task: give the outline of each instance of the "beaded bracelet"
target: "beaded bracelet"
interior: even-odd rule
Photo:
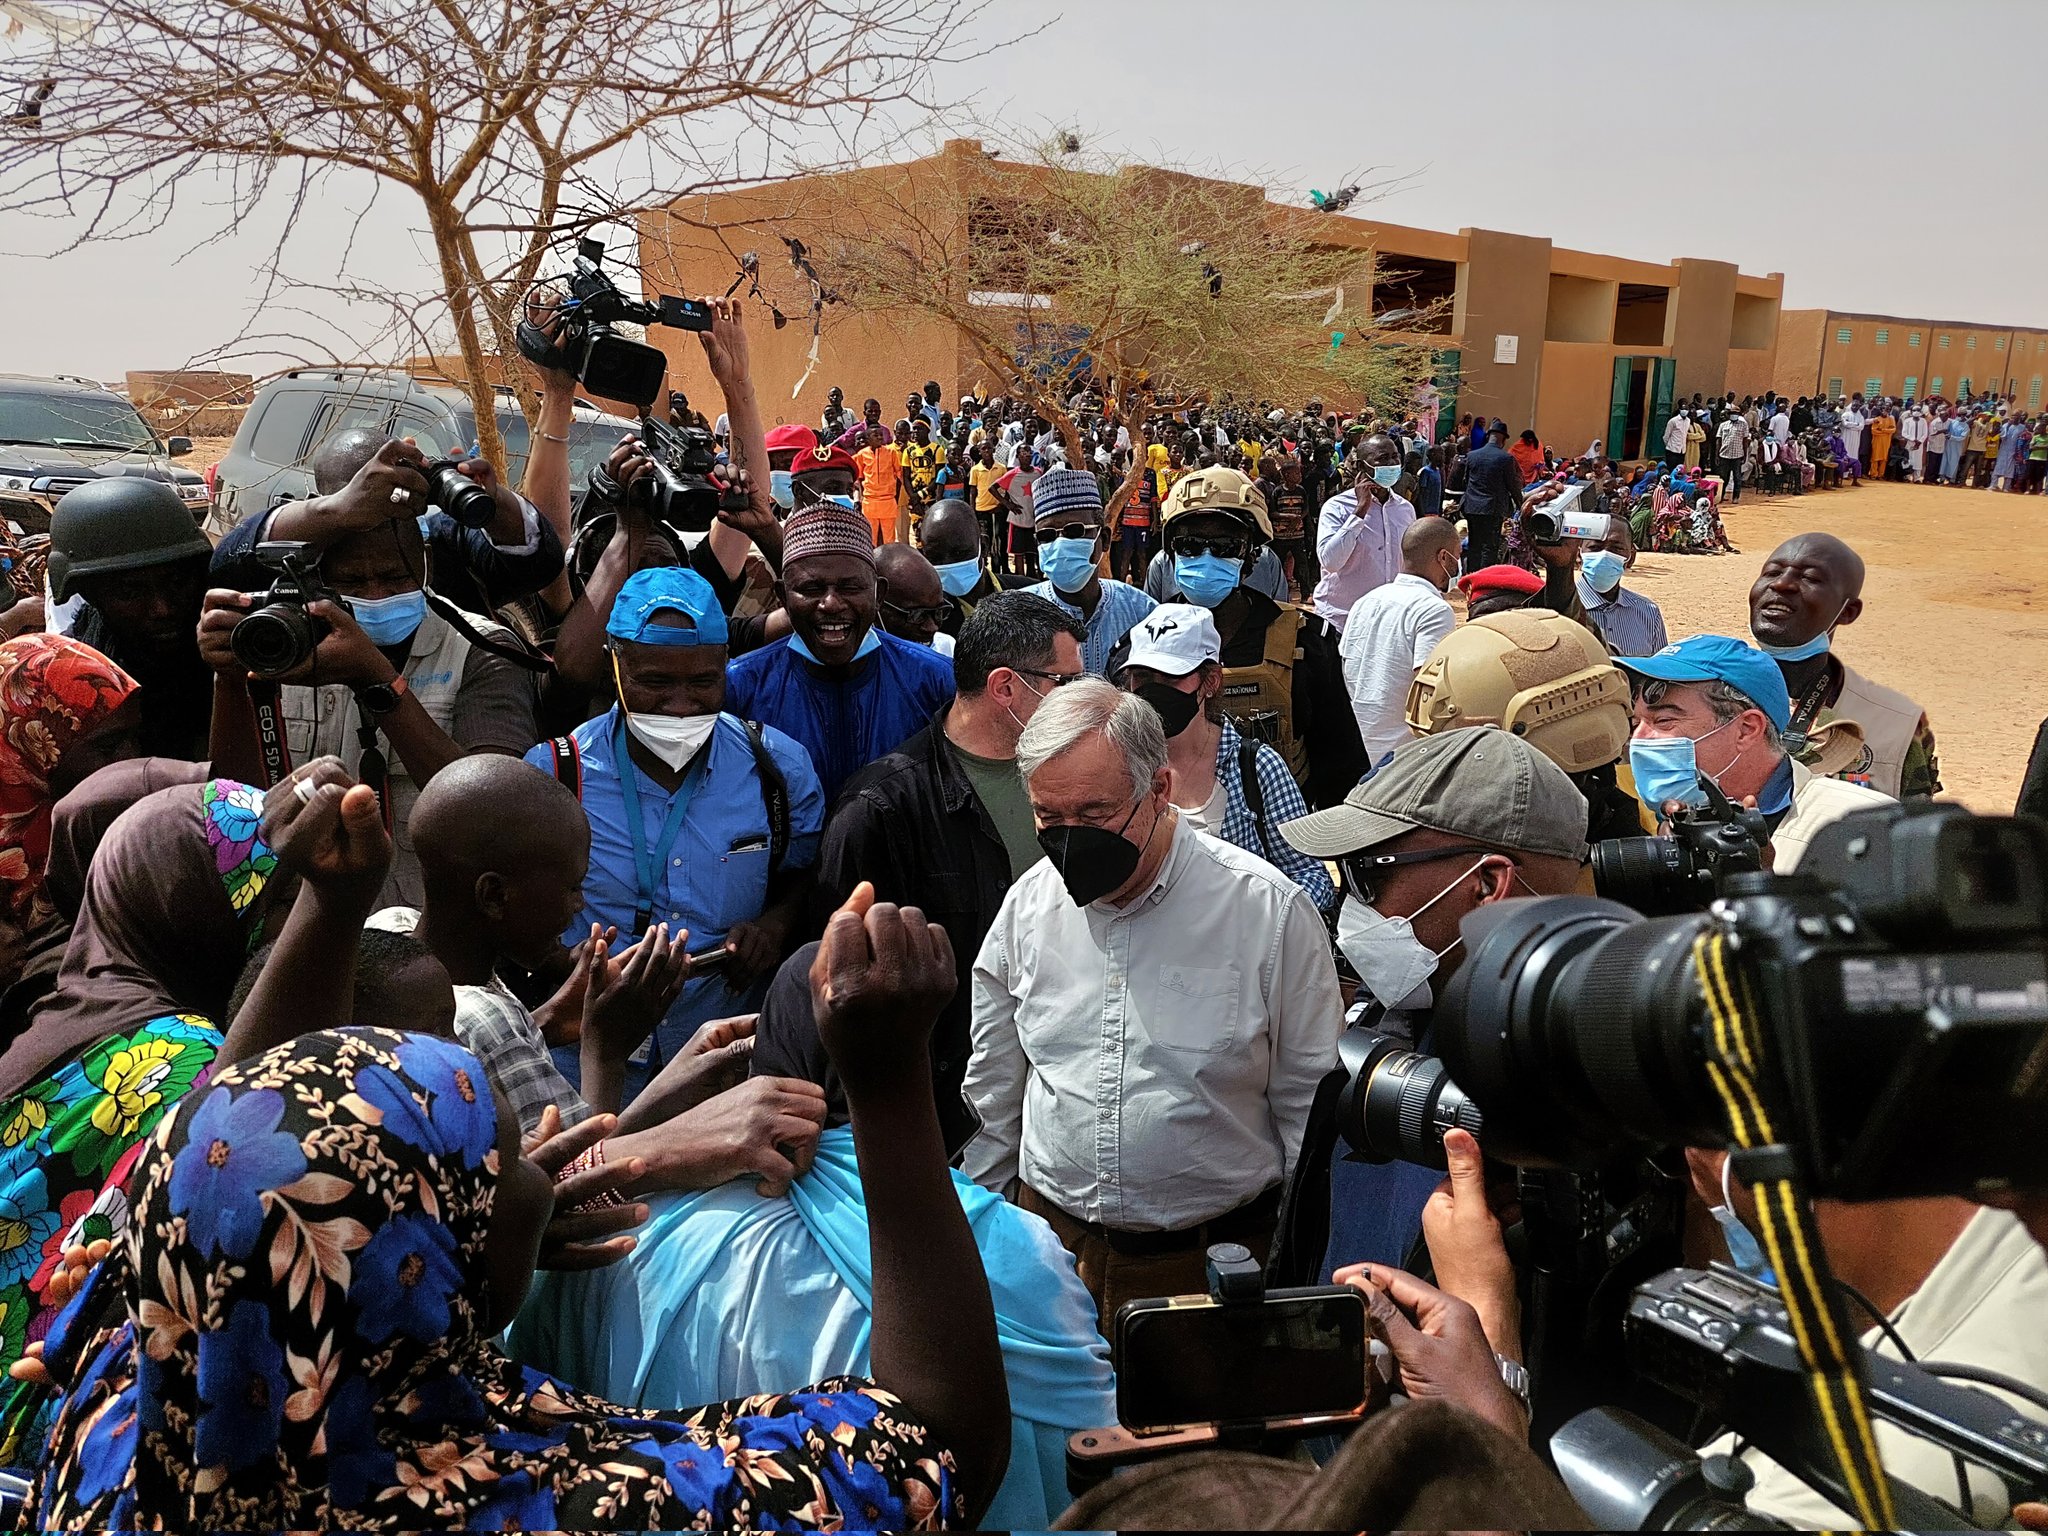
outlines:
[[[558,1172],[555,1179],[558,1184],[581,1172],[606,1165],[605,1142],[601,1140],[581,1153]],[[624,1205],[624,1198],[616,1190],[606,1189],[579,1204],[576,1209],[582,1210],[599,1209]]]

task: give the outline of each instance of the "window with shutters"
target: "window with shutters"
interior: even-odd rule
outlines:
[[[1903,397],[1909,401],[1917,398],[1917,391],[1919,380],[1918,375],[1907,375],[1903,382]]]
[[[1870,377],[1864,381],[1863,392],[1867,398],[1875,398],[1883,393],[1883,383],[1880,378]]]
[[[1837,342],[1841,344],[1850,344],[1853,340],[1853,330],[1849,327],[1839,327],[1836,333]]]
[[[1912,348],[1917,348],[1921,345],[1922,337],[1920,332],[1916,331],[1909,332],[1908,346]]]
[[[2006,338],[2001,336],[1994,339],[1994,350],[2003,353],[2006,349]]]
[[[1929,393],[1937,396],[1941,394],[1944,382],[1943,377],[1938,375],[1931,378],[1929,386]]]
[[[1875,334],[1875,344],[1881,346],[1888,345],[1889,328],[1879,328]]]
[[[1937,344],[1939,349],[1947,350],[1950,344],[1950,338],[1948,334],[1944,333],[1939,336]]]
[[[2030,408],[2037,408],[2041,405],[2042,391],[2042,376],[2034,375],[2031,379],[2029,388],[2028,401]]]
[[[1966,350],[1975,350],[1977,346],[1977,337],[1973,334],[1966,338]]]
[[[1841,395],[1844,391],[1844,380],[1838,376],[1828,379],[1827,390],[1827,396],[1831,399]]]

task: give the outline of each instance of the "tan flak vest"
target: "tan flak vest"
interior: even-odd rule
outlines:
[[[1225,667],[1220,698],[1223,711],[1245,738],[1270,744],[1281,756],[1298,782],[1305,779],[1308,763],[1306,745],[1295,732],[1293,716],[1293,677],[1295,666],[1304,654],[1299,638],[1305,611],[1297,604],[1281,603],[1279,616],[1267,627],[1262,659],[1253,666]]]
[[[335,754],[352,775],[360,773],[359,708],[348,685],[330,684],[317,687],[289,685],[280,689],[279,708],[293,765],[301,765],[320,755]],[[421,622],[402,672],[410,691],[436,725],[452,736],[457,698],[472,645],[468,639],[429,606]],[[424,897],[418,862],[409,832],[409,817],[421,790],[388,740],[380,735],[379,746],[385,757],[395,855],[377,905],[422,906]],[[509,639],[509,632],[491,620],[464,613],[471,626],[486,636]]]
[[[1849,770],[1847,776],[1867,781],[1871,787],[1896,799],[1901,791],[1904,759],[1915,738],[1923,714],[1919,706],[1901,693],[1881,687],[1843,663],[1844,678],[1841,693],[1829,711],[1833,716],[1854,720],[1862,729],[1865,743],[1863,759]]]

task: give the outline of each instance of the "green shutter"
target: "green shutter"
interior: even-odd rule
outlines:
[[[1432,380],[1439,392],[1440,406],[1434,435],[1437,441],[1447,440],[1456,425],[1459,389],[1461,378],[1461,350],[1454,348],[1436,350],[1433,354]]]
[[[1873,377],[1865,379],[1863,390],[1866,398],[1873,398],[1883,394],[1883,380]]]
[[[1605,445],[1608,455],[1618,461],[1622,456],[1622,446],[1626,440],[1629,390],[1633,372],[1633,357],[1621,356],[1614,359],[1611,385],[1609,426]]]
[[[1916,399],[1919,380],[1918,375],[1907,375],[1903,382],[1903,397],[1909,401]]]
[[[1662,455],[1663,450],[1663,431],[1673,413],[1676,363],[1672,358],[1652,357],[1649,361],[1649,406],[1645,427],[1643,449],[1645,457]]]
[[[1853,340],[1853,330],[1849,327],[1839,327],[1836,333],[1836,339],[1839,344],[1850,344]]]
[[[1879,328],[1875,334],[1875,343],[1880,346],[1888,345],[1889,328]]]

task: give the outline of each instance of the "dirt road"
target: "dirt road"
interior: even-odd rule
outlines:
[[[1864,615],[1837,633],[1836,651],[1872,679],[1910,695],[1926,710],[1936,735],[1946,796],[1985,812],[2009,812],[2036,730],[2048,710],[2048,557],[2041,538],[2048,529],[2048,499],[1899,484],[1873,486],[1765,501],[1748,498],[1726,511],[1725,523],[1740,554],[1726,557],[1643,555],[1629,580],[1661,605],[1672,639],[1703,631],[1746,636],[1747,592],[1769,550],[1794,533],[1819,530],[1835,534],[1854,546],[1868,564]]]

